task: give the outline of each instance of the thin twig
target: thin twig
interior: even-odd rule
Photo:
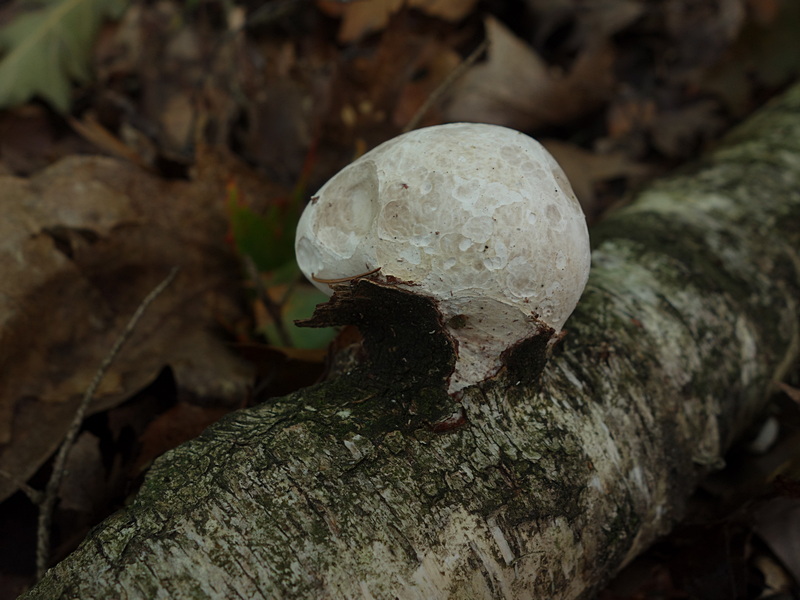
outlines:
[[[7,479],[26,495],[33,504],[40,505],[43,499],[43,492],[37,490],[30,486],[25,482],[18,479],[17,477],[5,470],[0,469],[0,476],[1,476]]]
[[[54,462],[52,473],[47,483],[39,510],[37,533],[36,571],[37,580],[41,579],[47,567],[50,555],[50,537],[53,513],[61,480],[64,474],[66,461],[78,434],[86,412],[99,385],[117,355],[134,330],[138,322],[148,307],[173,281],[178,271],[176,266],[165,279],[148,294],[138,307],[114,345],[103,361],[86,391],[74,415],[65,438],[60,446]]]
[[[416,129],[423,118],[433,105],[437,103],[459,78],[463,76],[466,72],[480,57],[487,49],[489,45],[488,39],[485,39],[467,58],[456,66],[445,79],[428,97],[420,108],[419,108],[403,130],[404,133]]]
[[[327,284],[331,284],[348,282],[352,281],[356,279],[360,279],[379,272],[383,267],[378,267],[363,273],[351,276],[339,278],[330,279],[326,279],[320,278],[311,273],[311,279],[316,282]]]

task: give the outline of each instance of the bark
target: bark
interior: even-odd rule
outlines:
[[[419,377],[420,364],[372,378],[361,371],[237,413],[158,461],[132,504],[97,527],[77,551],[52,569],[24,598],[470,598],[573,598],[589,596],[680,518],[687,498],[704,475],[721,464],[725,450],[762,412],[772,384],[791,367],[800,347],[800,88],[795,88],[733,132],[716,151],[687,172],[658,182],[593,231],[593,269],[586,292],[538,381],[506,374],[465,392],[460,408],[453,406],[436,381],[448,359]],[[425,326],[425,309],[418,323],[410,313],[407,329]],[[387,331],[384,349],[396,347]]]

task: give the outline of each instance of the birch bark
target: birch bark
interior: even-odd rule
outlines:
[[[568,331],[537,382],[504,376],[468,391],[462,399],[465,425],[437,432],[431,423],[454,409],[434,386],[410,376],[390,382],[359,372],[235,414],[158,461],[132,504],[96,528],[79,548],[22,598],[343,598],[410,599],[586,598],[679,519],[694,485],[721,463],[726,447],[761,414],[772,384],[796,364],[800,338],[800,87],[796,87],[733,132],[715,151],[691,169],[657,182],[593,231],[593,269],[586,292],[566,327]]]

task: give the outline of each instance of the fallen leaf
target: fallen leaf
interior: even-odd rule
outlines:
[[[249,343],[236,345],[238,352],[254,365],[257,371],[259,384],[254,393],[256,402],[265,398],[282,396],[317,382],[321,379],[325,368],[326,358],[333,352],[327,348],[306,349],[294,348],[279,348],[262,344]]]
[[[357,0],[346,3],[334,0],[318,0],[317,5],[321,11],[330,16],[339,17],[342,21],[337,38],[340,43],[351,43],[360,39],[369,33],[380,31],[386,27],[391,17],[404,6],[418,10],[430,16],[453,22],[458,21],[469,15],[477,4],[477,0]]]
[[[437,38],[432,41],[430,31],[421,31],[416,20],[409,18],[399,18],[376,40],[370,52],[356,55],[350,60],[342,61],[329,84],[331,95],[319,140],[319,148],[316,175],[320,176],[320,184],[345,166],[353,157],[398,134],[418,108],[427,98],[427,90],[433,90],[451,71],[446,68],[450,63],[460,61],[460,57],[450,49],[464,36],[448,25],[436,26]],[[437,106],[430,116],[440,119],[441,111]]]
[[[608,98],[614,85],[613,68],[614,53],[610,46],[588,48],[576,58],[569,72],[564,73],[548,66],[532,47],[515,36],[500,21],[488,16],[485,21],[487,37],[489,41],[488,60],[473,67],[455,86],[445,112],[447,121],[464,121],[494,123],[520,130],[529,130],[548,125],[561,124],[582,116],[602,105]]]
[[[138,459],[132,469],[132,473],[138,473],[150,465],[153,460],[168,450],[176,447],[182,443],[198,436],[205,429],[230,411],[230,408],[206,407],[184,402],[180,402],[162,414],[150,423],[140,438],[141,448]]]
[[[796,582],[800,582],[800,498],[778,497],[770,500],[764,505],[758,509],[755,515],[756,521],[754,529],[790,573]]]
[[[232,170],[220,157],[214,160],[200,152],[194,181],[162,181],[125,162],[110,158],[74,157],[64,159],[30,179],[0,176],[0,201],[5,218],[0,221],[0,411],[0,467],[24,482],[59,445],[77,404],[102,361],[142,299],[175,265],[181,268],[178,278],[149,308],[101,384],[90,411],[95,412],[120,403],[151,382],[165,366],[172,366],[180,394],[239,406],[254,380],[251,366],[233,354],[216,332],[220,322],[234,322],[244,317],[237,260],[225,240],[224,185]],[[259,197],[269,189],[255,176],[245,177],[243,167],[238,175],[251,196]],[[15,490],[4,478],[0,482],[0,500]]]
[[[0,61],[0,108],[21,104],[35,96],[45,99],[60,112],[67,112],[70,105],[72,81],[85,81],[89,79],[89,56],[96,32],[104,18],[117,18],[128,4],[125,0],[50,0],[37,9],[17,16],[0,30],[0,49],[7,51]]]
[[[368,33],[379,31],[386,27],[392,14],[398,11],[403,4],[403,0],[380,0],[358,1],[344,3],[333,0],[318,0],[317,5],[321,11],[328,15],[340,18],[341,22],[337,38],[340,43],[350,43],[359,39]]]
[[[693,156],[703,149],[707,140],[716,139],[725,126],[725,122],[718,113],[718,104],[713,101],[697,101],[672,110],[663,110],[657,113],[652,125],[651,135],[653,146],[667,157],[681,159]]]
[[[800,404],[800,388],[796,388],[782,382],[778,382],[777,384],[780,388],[785,393],[796,403]]]
[[[748,9],[752,12],[756,22],[762,24],[766,24],[774,22],[780,11],[780,4],[781,0],[747,0]]]
[[[300,215],[301,208],[298,196],[289,201],[271,205],[265,215],[254,210],[244,202],[234,180],[228,186],[226,208],[230,222],[232,239],[240,255],[251,258],[258,270],[272,272],[282,270],[288,271],[289,278],[294,278],[298,273],[294,257],[294,244],[296,224]]]
[[[727,48],[724,56],[697,80],[697,88],[707,94],[720,98],[733,115],[741,117],[761,102],[764,88],[775,88],[786,85],[797,77],[800,72],[800,55],[797,51],[797,32],[800,25],[800,2],[774,2],[770,0],[754,0],[750,3],[755,14],[753,21],[745,24],[737,39]]]
[[[106,479],[103,464],[103,458],[100,448],[100,441],[92,432],[84,431],[78,437],[69,452],[65,468],[66,476],[62,479],[58,494],[60,502],[59,509],[76,511],[89,515],[103,505],[105,499]]]
[[[762,575],[764,582],[764,589],[760,598],[771,598],[782,597],[791,598],[791,591],[795,583],[783,567],[770,557],[762,555],[758,555],[753,560],[753,565]]]
[[[538,45],[545,45],[549,39],[563,37],[559,32],[569,31],[570,33],[564,43],[566,49],[573,52],[606,41],[612,36],[623,30],[644,14],[647,9],[640,0],[605,0],[587,3],[582,0],[563,0],[556,2],[549,0],[526,0],[535,19],[535,40]]]
[[[715,0],[699,4],[692,2],[666,2],[662,13],[665,32],[672,40],[672,68],[676,71],[686,70],[690,72],[701,73],[702,69],[715,63],[723,56],[740,31],[745,21],[745,0]]]
[[[419,58],[416,62],[416,70],[420,75],[407,82],[399,94],[392,116],[393,123],[400,128],[407,126],[415,116],[418,111],[450,76],[455,72],[462,60],[459,54],[440,40],[429,40],[420,53]],[[431,106],[419,126],[435,125],[441,123],[438,106]]]
[[[607,127],[609,137],[613,140],[619,140],[624,137],[640,137],[651,129],[657,114],[657,106],[654,100],[648,97],[641,97],[630,93],[620,95],[612,101],[607,114]]]
[[[460,20],[471,14],[477,3],[477,0],[408,0],[409,7],[416,9],[430,16],[453,22]]]

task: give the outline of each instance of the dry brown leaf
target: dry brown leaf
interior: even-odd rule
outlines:
[[[454,71],[461,62],[461,56],[454,50],[446,46],[437,40],[431,40],[424,48],[419,59],[416,64],[417,70],[424,75],[408,81],[399,95],[392,116],[393,123],[399,128],[405,127],[429,98]],[[432,107],[419,126],[433,125],[441,122],[441,118],[436,107]]]
[[[757,555],[752,559],[753,566],[762,576],[764,583],[761,598],[792,598],[792,589],[795,584],[792,578],[782,565],[769,556],[761,555]]]
[[[128,146],[148,161],[155,142],[159,155],[183,165],[191,161],[193,143],[204,100],[203,93],[221,70],[212,61],[212,56],[223,54],[240,39],[234,34],[212,43],[207,22],[203,17],[187,20],[180,2],[158,2],[153,4],[133,5],[124,15],[120,23],[99,39],[95,56],[98,81],[93,107],[103,118],[104,124]],[[127,77],[137,81],[136,101],[126,96],[130,92],[118,84]],[[238,73],[240,57],[224,56],[226,72]],[[98,139],[101,148],[108,150],[108,140]]]
[[[160,455],[184,442],[197,437],[202,431],[228,413],[231,409],[198,406],[184,402],[180,402],[152,421],[142,435],[140,439],[142,447],[135,465],[131,469],[133,473],[138,474]]]
[[[413,19],[399,19],[379,37],[371,51],[342,62],[327,87],[331,92],[319,144],[318,165],[320,174],[324,173],[329,177],[345,165],[359,145],[366,149],[395,136],[427,98],[429,94],[453,70],[446,67],[461,59],[452,49],[460,36],[448,26],[437,27],[436,38],[418,28]],[[441,116],[438,105],[426,115],[434,119]],[[327,162],[336,167],[331,169]]]
[[[127,163],[110,158],[73,157],[62,160],[31,179],[0,177],[0,200],[5,217],[0,223],[0,374],[0,467],[24,482],[58,446],[77,404],[102,360],[141,300],[175,265],[182,268],[177,279],[148,310],[99,389],[91,410],[96,411],[115,405],[147,385],[166,366],[172,366],[180,393],[234,405],[241,404],[252,382],[252,366],[233,355],[214,332],[220,322],[242,319],[237,262],[225,241],[224,184],[234,168],[220,158],[202,154],[196,180],[164,182]],[[248,181],[243,167],[237,174],[241,187],[254,197],[269,195],[254,176]],[[0,500],[15,490],[4,478],[0,482]]]
[[[772,23],[780,12],[780,0],[747,0],[747,6],[749,10],[753,15],[756,22],[766,25],[767,24]]]
[[[318,0],[317,5],[327,15],[342,18],[337,38],[340,43],[350,43],[359,39],[369,33],[379,31],[386,27],[392,14],[396,13],[403,4],[403,0],[359,0],[347,3],[343,3],[332,0]]]
[[[720,115],[717,102],[709,100],[703,100],[679,108],[675,110],[667,110],[657,113],[652,124],[652,129],[650,133],[654,147],[668,157],[681,159],[695,155],[707,140],[715,139],[725,127],[725,122]]]
[[[94,151],[92,145],[76,136],[65,135],[61,127],[43,105],[28,104],[14,109],[0,112],[0,157],[7,168],[7,173],[28,174],[44,168],[61,156]]]
[[[318,0],[317,5],[322,11],[330,16],[341,18],[341,23],[337,38],[340,43],[350,43],[358,40],[367,34],[383,30],[387,25],[392,15],[396,13],[405,5],[410,8],[418,10],[430,16],[453,22],[458,21],[469,15],[477,4],[477,0],[355,0],[351,2],[344,3],[334,0]]]
[[[418,9],[428,15],[452,22],[458,21],[464,18],[472,12],[478,0],[409,0],[408,4],[412,8]]]
[[[800,582],[800,498],[778,497],[770,500],[758,509],[755,516],[756,521],[754,529],[791,574],[796,582]]]
[[[754,23],[747,24],[738,39],[728,48],[724,59],[706,72],[697,84],[698,89],[721,99],[729,110],[738,117],[742,117],[757,106],[762,101],[764,88],[779,88],[796,79],[800,70],[800,54],[797,50],[797,33],[800,26],[800,2],[777,2],[772,8],[769,2],[763,2],[763,14],[756,10]]]
[[[530,130],[544,125],[564,123],[594,110],[607,100],[614,84],[613,67],[613,51],[610,46],[600,46],[586,50],[578,56],[569,72],[565,74],[549,67],[533,48],[515,36],[496,19],[487,16],[486,23],[487,37],[490,43],[488,61],[475,66],[456,84],[446,114],[447,121],[467,121],[492,123],[522,130]]]
[[[671,48],[672,53],[673,69],[679,71],[683,68],[699,72],[702,67],[709,66],[721,58],[728,49],[731,41],[735,39],[744,24],[746,15],[745,0],[707,0],[701,3],[682,1],[664,2],[664,28],[674,42]]]
[[[781,388],[780,389],[785,393],[796,403],[800,404],[800,388],[796,388],[787,384],[779,381],[777,385]]]
[[[59,489],[60,509],[76,511],[91,514],[102,505],[105,494],[105,484],[106,480],[99,438],[89,431],[85,431],[80,434],[70,452],[65,467],[65,471],[69,475],[63,478]]]
[[[607,113],[607,128],[609,137],[613,140],[618,140],[624,137],[639,137],[651,129],[657,115],[658,108],[655,101],[651,98],[630,97],[621,93],[611,104]]]
[[[567,30],[572,32],[564,42],[572,51],[588,46],[592,46],[599,42],[605,41],[628,26],[645,13],[647,7],[639,0],[605,0],[587,3],[583,0],[561,0],[557,2],[550,0],[527,0],[526,3],[535,18],[535,39],[538,44],[545,44],[550,37],[560,37],[557,32]]]

